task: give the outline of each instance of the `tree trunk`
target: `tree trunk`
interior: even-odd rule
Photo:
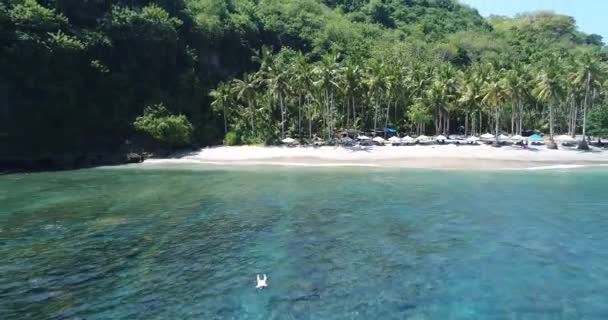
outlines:
[[[226,136],[227,133],[227,120],[226,111],[226,107],[224,104],[223,108],[223,112],[224,128],[224,132]]]
[[[553,141],[554,133],[553,113],[553,107],[551,103],[549,106],[549,114],[550,120],[549,118],[550,124],[550,141],[554,142]]]
[[[588,99],[590,88],[591,75],[589,72],[587,75],[586,91],[585,94],[583,110],[583,130],[582,128],[583,140],[587,139],[586,138],[586,115],[588,104]]]
[[[249,106],[251,110],[251,118],[252,132],[255,136],[255,109],[251,100],[249,102]]]
[[[281,139],[285,139],[285,115],[283,98],[282,94],[279,94],[279,99],[281,115]]]
[[[388,122],[390,111],[391,101],[389,98],[388,102],[387,111],[385,122],[384,130],[384,138],[386,138],[387,132],[386,133],[386,129],[388,126]]]
[[[476,135],[476,118],[474,112],[471,112],[471,116],[470,114],[471,120],[471,130],[470,135],[472,136]]]
[[[313,140],[312,139],[312,120],[313,119],[309,118],[309,139]]]
[[[495,107],[495,138],[496,146],[498,146],[500,145],[499,138],[499,117],[500,115],[498,107]]]
[[[345,99],[343,103],[344,109],[345,107],[346,115],[346,123],[345,127],[346,129],[350,128],[350,108],[348,99]]]
[[[524,115],[523,108],[523,104],[520,100],[519,103],[519,130],[518,134],[521,135],[522,135],[523,131],[523,119]]]
[[[511,134],[514,135],[515,133],[515,113],[516,115],[515,107],[515,103],[512,103],[511,108],[512,108],[511,121]]]
[[[298,101],[299,105],[298,106],[298,136],[300,140],[302,137],[302,129],[301,125],[302,113],[302,94],[299,94]]]
[[[355,99],[354,95],[350,97],[352,98],[351,99],[353,111],[353,125],[356,121],[356,110]]]

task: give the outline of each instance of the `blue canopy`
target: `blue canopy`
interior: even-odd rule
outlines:
[[[390,133],[397,133],[397,130],[390,128],[384,128],[384,131]]]
[[[542,140],[542,137],[538,134],[534,134],[530,136],[529,135],[528,140]]]

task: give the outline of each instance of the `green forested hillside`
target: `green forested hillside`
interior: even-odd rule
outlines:
[[[580,133],[585,107],[605,113],[606,50],[599,36],[579,33],[573,18],[547,13],[532,13],[513,18],[493,17],[485,21],[474,9],[449,0],[111,0],[101,1],[61,0],[0,0],[0,123],[1,155],[9,157],[34,157],[115,152],[130,139],[146,136],[146,128],[133,126],[146,107],[163,105],[164,119],[181,119],[179,123],[154,122],[156,132],[173,130],[183,119],[188,130],[181,140],[159,141],[172,146],[220,144],[228,131],[232,143],[272,143],[287,135],[304,138],[316,134],[332,139],[343,128],[371,129],[390,126],[413,131],[479,133],[497,127],[505,131],[539,130],[548,132],[553,122],[556,132]]]

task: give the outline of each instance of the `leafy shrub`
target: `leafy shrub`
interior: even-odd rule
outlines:
[[[227,133],[224,140],[224,145],[228,146],[232,146],[237,145],[240,143],[240,140],[238,136],[235,131],[231,131]]]
[[[162,103],[146,107],[143,114],[136,119],[134,123],[134,127],[139,130],[148,134],[156,140],[172,147],[178,147],[190,144],[193,131],[193,126],[184,115],[171,115]]]

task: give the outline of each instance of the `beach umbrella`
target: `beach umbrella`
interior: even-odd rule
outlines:
[[[364,135],[361,135],[356,138],[359,140],[370,140],[370,139],[369,137]]]
[[[499,137],[499,140],[504,140],[502,141],[506,140],[509,140],[509,137],[503,134],[502,133]]]
[[[292,144],[297,141],[289,137],[286,138],[281,141],[285,144]]]
[[[388,139],[389,141],[394,143],[395,142],[400,142],[401,140],[401,139],[395,136],[392,137]]]
[[[470,138],[469,136],[466,140],[467,142],[471,142],[472,143],[476,142],[480,140],[478,137],[472,136]]]
[[[401,141],[405,143],[411,144],[416,142],[418,140],[409,136],[406,136],[402,138]]]
[[[426,135],[421,135],[419,136],[418,136],[417,140],[420,141],[426,141],[431,140],[431,137],[425,136]]]
[[[529,135],[528,140],[542,140],[542,137],[538,134],[534,134],[530,136]]]
[[[559,142],[566,143],[573,143],[577,141],[569,135],[560,135],[556,137],[555,136],[554,140]]]
[[[483,140],[487,140],[494,139],[495,137],[495,136],[489,133],[488,133],[481,135],[480,139],[481,138]]]
[[[385,139],[384,139],[381,137],[376,137],[372,139],[375,142],[380,143],[384,143]]]
[[[444,136],[442,135],[440,135],[438,136],[434,138],[436,139],[434,140],[439,141],[444,141],[448,139]]]
[[[520,135],[516,135],[512,137],[511,136],[511,140],[516,141],[521,141],[525,139]]]

